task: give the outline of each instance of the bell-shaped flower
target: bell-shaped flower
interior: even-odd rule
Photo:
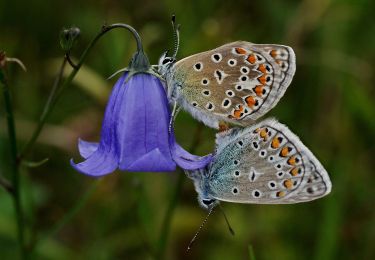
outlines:
[[[211,161],[211,155],[201,157],[190,154],[177,144],[174,135],[173,128],[170,124],[171,118],[171,113],[164,87],[158,76],[151,70],[147,57],[143,51],[139,36],[135,31],[130,30],[136,36],[138,49],[129,66],[115,84],[106,108],[101,133],[100,142],[96,143],[79,140],[79,152],[85,160],[76,164],[71,159],[71,165],[79,172],[93,176],[100,176],[111,173],[117,169],[134,172],[139,171],[157,172],[174,171],[177,165],[186,170],[202,168]],[[126,25],[127,30],[130,27]]]
[[[79,152],[86,160],[77,164],[71,161],[72,166],[77,170],[82,173],[94,176],[101,176],[112,172],[118,168],[125,171],[147,171],[156,172],[175,171],[176,164],[185,169],[193,169],[202,168],[210,162],[212,156],[201,157],[190,154],[177,144],[174,135],[173,130],[170,126],[170,119],[171,115],[165,91],[161,82],[156,76],[145,73],[139,73],[131,76],[126,71],[120,78],[115,85],[106,108],[101,134],[100,143],[95,143],[79,140]]]

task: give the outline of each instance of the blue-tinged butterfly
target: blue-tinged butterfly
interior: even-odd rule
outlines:
[[[291,47],[273,44],[255,44],[243,41],[239,41],[227,44],[212,50],[193,55],[176,62],[176,57],[178,46],[178,29],[175,29],[177,46],[172,56],[168,57],[166,53],[159,60],[159,72],[166,81],[168,96],[170,100],[175,102],[187,111],[195,118],[201,121],[208,126],[218,128],[221,122],[226,122],[246,126],[253,123],[276,105],[285,92],[291,81],[295,72],[296,65],[294,52]]]
[[[206,168],[195,171],[186,171],[187,175],[193,180],[200,204],[203,208],[211,209],[221,201],[240,203],[269,204],[287,204],[311,201],[327,195],[331,190],[331,183],[327,172],[316,158],[303,144],[298,137],[285,126],[274,119],[267,119],[253,126],[244,128],[234,128],[217,134],[216,143],[216,151],[212,161]]]

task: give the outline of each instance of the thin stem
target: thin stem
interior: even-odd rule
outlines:
[[[129,30],[133,35],[136,41],[137,45],[137,52],[141,52],[143,51],[143,47],[142,44],[141,39],[138,33],[134,28],[129,25],[120,23],[116,23],[108,26],[103,26],[104,30],[108,31],[113,29],[116,28],[123,28]]]
[[[165,251],[168,240],[168,237],[170,232],[170,228],[172,220],[177,204],[183,185],[184,181],[184,175],[182,170],[179,170],[177,174],[178,174],[177,180],[176,187],[173,193],[167,209],[166,214],[164,218],[161,230],[161,233],[159,241],[156,255],[156,259],[164,259]],[[196,129],[191,147],[189,150],[192,153],[194,153],[201,140],[201,133],[203,129],[203,125],[199,124]]]
[[[65,89],[72,81],[84,62],[87,56],[90,51],[94,46],[99,39],[106,33],[113,29],[118,28],[124,28],[130,31],[134,36],[136,40],[137,44],[137,49],[139,52],[143,52],[143,48],[141,42],[140,36],[139,35],[134,28],[128,25],[117,23],[119,24],[104,25],[101,30],[89,44],[87,48],[85,49],[78,62],[73,68],[73,69],[69,75],[60,86],[60,82],[62,77],[62,71],[65,65],[60,68],[60,72],[58,77],[56,81],[58,82],[56,89],[54,87],[49,99],[39,120],[39,122],[30,139],[25,145],[18,156],[18,162],[20,162],[30,150],[38,138],[46,122],[46,120],[56,104],[61,95]]]
[[[59,69],[58,75],[57,76],[52,87],[52,89],[50,93],[47,101],[42,113],[41,118],[44,118],[50,109],[51,108],[51,104],[54,98],[61,81],[63,74],[67,61],[67,56],[64,56],[63,62],[62,63]]]
[[[2,90],[3,90],[4,102],[6,114],[10,147],[11,157],[12,182],[13,190],[12,195],[15,211],[17,226],[18,241],[22,259],[26,259],[27,255],[26,254],[24,239],[24,219],[21,204],[20,188],[19,171],[17,164],[17,148],[16,131],[13,110],[10,92],[6,75],[5,68],[0,70],[0,81],[3,85]]]
[[[65,56],[65,58],[70,65],[71,67],[76,68],[76,66],[73,61],[72,61],[69,53],[68,52]]]

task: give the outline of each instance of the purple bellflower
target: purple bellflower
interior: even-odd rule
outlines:
[[[186,170],[202,168],[211,161],[211,155],[201,157],[193,155],[184,150],[176,141],[174,136],[173,127],[170,128],[171,114],[165,90],[159,78],[151,70],[146,56],[140,48],[134,56],[126,72],[119,78],[114,87],[107,105],[102,126],[100,142],[95,143],[79,140],[79,152],[85,160],[77,164],[71,160],[71,165],[79,172],[92,176],[100,176],[108,174],[118,169],[125,171],[136,172],[140,171],[159,172],[174,171],[177,165]]]

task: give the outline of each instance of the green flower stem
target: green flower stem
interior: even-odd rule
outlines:
[[[179,170],[177,180],[176,187],[174,191],[168,206],[163,222],[161,230],[161,234],[159,239],[158,244],[156,255],[156,259],[164,259],[165,257],[166,246],[168,241],[168,237],[170,232],[171,223],[172,221],[173,215],[177,206],[178,200],[183,186],[185,174],[182,170]],[[201,142],[201,140],[203,125],[199,123],[194,134],[193,141],[189,150],[193,154]]]
[[[12,195],[16,218],[17,226],[17,233],[18,241],[22,259],[26,259],[27,253],[25,249],[24,236],[24,217],[22,208],[21,204],[19,173],[19,169],[17,163],[17,147],[16,132],[14,118],[11,96],[7,79],[5,69],[0,68],[0,81],[2,84],[2,89],[4,98],[4,102],[6,114],[10,147],[11,156],[12,162],[11,161],[12,179]]]
[[[39,122],[30,139],[25,145],[18,156],[18,163],[23,160],[23,159],[31,149],[37,140],[44,126],[49,115],[53,109],[61,95],[67,86],[70,85],[79,70],[86,59],[89,53],[96,43],[104,34],[113,29],[118,28],[123,28],[129,30],[134,36],[136,40],[137,44],[137,51],[143,53],[143,49],[139,35],[134,28],[128,25],[117,23],[119,24],[104,25],[101,30],[96,36],[89,44],[87,48],[85,49],[78,62],[73,68],[72,72],[69,75],[60,85],[60,83],[63,73],[62,73],[66,63],[67,57],[64,58],[63,66],[61,66],[59,74],[55,82],[56,86],[57,87],[53,87],[50,96],[41,116]]]

